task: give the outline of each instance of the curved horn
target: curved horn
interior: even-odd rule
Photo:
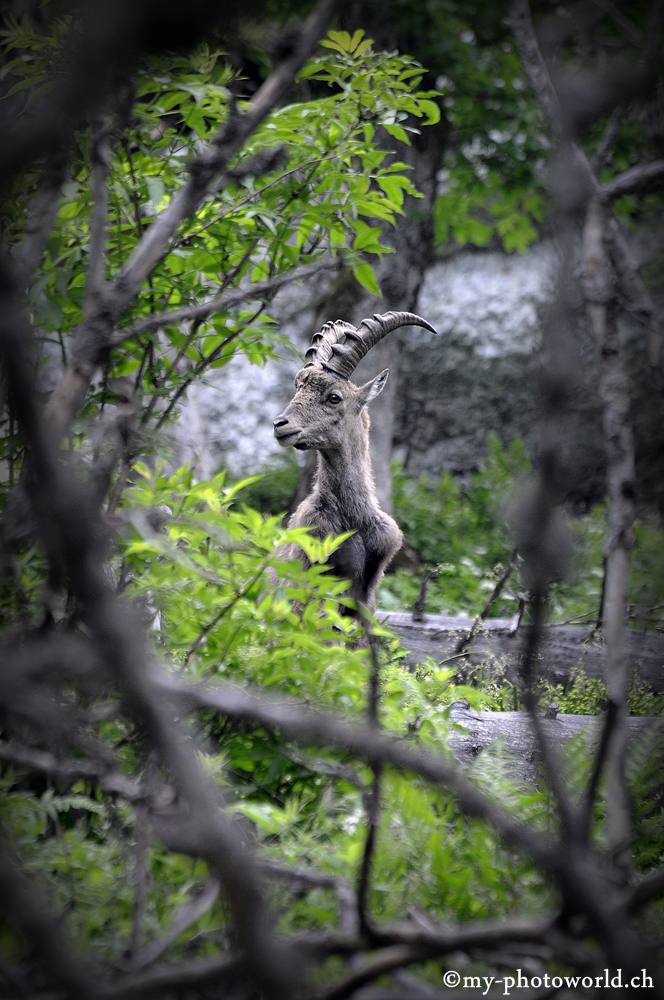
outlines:
[[[382,315],[376,314],[371,318],[364,319],[357,328],[341,320],[326,323],[312,339],[312,345],[306,353],[307,364],[319,367],[343,380],[348,380],[363,357],[386,335],[403,326],[420,326],[437,335],[436,330],[425,320],[417,315],[409,312],[389,312]]]

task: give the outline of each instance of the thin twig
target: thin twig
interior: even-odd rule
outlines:
[[[148,892],[147,875],[149,839],[149,826],[147,813],[144,807],[138,806],[135,811],[136,818],[134,830],[135,841],[134,850],[133,882],[134,886],[134,905],[130,935],[126,953],[133,967],[133,958],[140,950],[143,925],[147,911],[147,896]]]
[[[202,321],[215,312],[225,311],[241,303],[270,296],[291,281],[300,281],[326,270],[338,269],[340,265],[340,258],[328,258],[319,263],[303,266],[281,274],[274,278],[224,295],[218,296],[206,302],[156,314],[139,321],[127,328],[119,330],[114,336],[111,346],[115,346],[144,332],[157,330],[167,325],[173,325],[189,320]]]
[[[599,196],[601,201],[605,203],[646,186],[664,176],[664,160],[659,160],[646,164],[641,164],[627,170],[599,187]]]
[[[560,816],[563,833],[568,840],[572,837],[574,830],[574,818],[567,794],[560,776],[560,768],[544,731],[538,711],[538,700],[536,690],[536,669],[537,653],[541,640],[545,618],[546,602],[546,594],[538,588],[530,597],[531,623],[527,632],[521,667],[521,671],[524,682],[523,700],[530,719],[541,754],[547,780],[556,800]]]
[[[210,879],[195,895],[184,902],[176,911],[164,934],[152,941],[141,951],[136,953],[132,959],[131,966],[132,972],[137,973],[157,961],[177,938],[196,923],[211,910],[219,898],[220,886],[218,880]]]
[[[621,126],[627,112],[628,106],[626,103],[619,103],[613,111],[606,125],[594,157],[592,161],[592,169],[598,176],[606,163],[612,151],[620,131]]]
[[[492,592],[484,606],[475,619],[470,630],[467,635],[460,638],[452,655],[456,657],[465,653],[474,641],[479,631],[481,624],[488,616],[491,609],[497,600],[516,565],[518,557],[518,551],[515,547],[512,552],[506,566],[498,580]]]
[[[367,834],[357,882],[357,910],[360,932],[370,940],[372,936],[372,929],[367,906],[367,902],[372,862],[380,820],[381,775],[383,770],[380,764],[374,764],[371,789],[365,799]],[[360,611],[365,640],[368,644],[371,668],[368,687],[367,710],[367,726],[370,731],[379,729],[380,667],[376,638],[372,633],[370,624],[362,608]]]
[[[578,835],[583,843],[587,843],[590,835],[593,809],[600,779],[603,771],[612,734],[617,721],[617,707],[614,702],[609,701],[602,728],[600,742],[593,759],[593,765],[591,774],[582,801],[578,821]]]

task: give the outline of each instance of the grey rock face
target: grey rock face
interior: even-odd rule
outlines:
[[[541,336],[539,311],[551,299],[554,277],[555,259],[550,242],[542,242],[524,256],[490,252],[465,252],[428,269],[419,291],[417,308],[440,332],[442,345],[452,344],[459,348],[470,348],[478,357],[495,358],[512,354],[529,355],[539,346]],[[416,347],[424,338],[414,329],[407,341],[408,346]]]
[[[275,297],[270,312],[279,322],[280,332],[290,339],[294,350],[280,350],[280,362],[270,361],[262,368],[254,364],[242,353],[236,354],[226,366],[210,372],[202,383],[188,397],[175,429],[180,461],[192,461],[202,479],[203,468],[215,470],[224,465],[233,476],[249,475],[265,467],[283,451],[273,437],[272,422],[293,395],[293,377],[302,365],[301,355],[308,345],[314,322],[315,303],[329,283],[329,279],[319,277],[314,284],[292,285],[284,287]],[[291,454],[303,464],[304,456],[291,450]]]

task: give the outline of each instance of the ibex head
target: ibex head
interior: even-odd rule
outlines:
[[[341,320],[327,323],[312,338],[312,345],[306,353],[307,363],[297,374],[295,380],[296,395],[273,423],[275,437],[282,446],[293,446],[297,449],[337,450],[352,442],[358,432],[366,434],[368,417],[365,407],[385,386],[389,373],[387,369],[360,387],[349,381],[350,375],[368,351],[386,335],[402,326],[421,326],[436,334],[435,329],[421,317],[407,312],[389,312],[362,321],[357,328]]]

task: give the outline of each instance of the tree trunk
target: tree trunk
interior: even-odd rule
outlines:
[[[445,146],[446,124],[424,128],[421,134],[412,136],[412,145],[398,154],[413,167],[410,176],[423,198],[405,197],[404,212],[395,229],[389,228],[383,234],[384,242],[394,247],[394,252],[386,256],[377,271],[382,293],[382,300],[364,293],[358,301],[352,321],[357,322],[376,311],[397,310],[415,311],[418,294],[425,270],[432,260],[433,236],[433,211],[439,170]],[[374,348],[358,367],[355,381],[362,383],[387,367],[391,372],[385,389],[371,405],[370,449],[379,503],[384,510],[391,511],[392,505],[391,467],[395,401],[398,387],[399,361],[402,347],[403,333],[398,332],[391,335]],[[386,135],[382,144],[393,149],[393,140]]]
[[[629,660],[624,640],[624,632],[627,621],[630,553],[633,543],[631,527],[634,516],[634,448],[629,416],[630,399],[628,381],[622,361],[617,326],[617,304],[609,271],[605,213],[597,197],[592,197],[588,210],[584,231],[584,289],[588,311],[597,345],[601,395],[604,407],[603,423],[607,460],[607,481],[609,500],[608,533],[605,545],[606,574],[603,628],[607,648],[606,677],[609,699],[616,707],[616,719],[606,756],[608,848],[617,866],[625,871],[629,868],[630,813],[624,766],[627,735],[626,724]]]

